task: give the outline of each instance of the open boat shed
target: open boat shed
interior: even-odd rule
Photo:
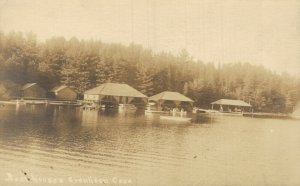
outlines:
[[[137,103],[137,102],[145,104],[147,101],[148,97],[132,87],[126,84],[112,83],[104,83],[97,87],[91,89],[84,92],[84,100],[88,102],[91,102],[99,104],[111,104],[109,103],[118,104],[126,104]]]
[[[213,110],[215,105],[219,106],[219,108],[222,112],[224,110],[231,111],[232,108],[236,109],[237,108],[242,108],[243,111],[243,108],[248,107],[253,107],[250,104],[245,102],[241,100],[222,99],[216,101],[211,103],[212,107]]]
[[[61,86],[57,86],[53,88],[50,92],[50,97],[54,98],[58,100],[76,100],[77,98],[77,94],[74,90],[69,87],[64,85],[59,85]]]
[[[149,96],[149,101],[153,101],[157,103],[159,107],[162,106],[167,103],[174,103],[176,107],[181,106],[185,104],[188,105],[192,105],[194,101],[191,99],[187,97],[182,94],[181,94],[177,92],[165,91],[150,97]],[[168,105],[172,107],[170,104]]]

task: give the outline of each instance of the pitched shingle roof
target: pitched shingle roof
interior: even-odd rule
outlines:
[[[185,96],[184,95],[177,92],[164,91],[149,98],[149,100],[155,101],[162,100],[179,101],[190,102],[194,102],[193,100]]]
[[[64,89],[68,87],[69,86],[62,85],[61,86],[57,86],[52,89],[51,92],[59,92],[59,91]]]
[[[33,86],[34,85],[36,85],[36,83],[28,83],[24,85],[21,90],[24,90]]]
[[[104,83],[99,86],[86,91],[85,92],[84,94],[97,95],[117,96],[134,97],[139,97],[146,98],[148,97],[137,90],[130,86],[126,84],[110,83]]]
[[[241,100],[237,100],[225,99],[221,99],[219,100],[218,100],[214,102],[210,103],[212,104],[221,105],[225,105],[240,106],[251,107],[251,105]]]

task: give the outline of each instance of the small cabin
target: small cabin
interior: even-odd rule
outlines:
[[[46,98],[46,91],[36,83],[28,83],[26,84],[22,87],[20,92],[20,96],[24,98]]]
[[[57,100],[68,100],[70,101],[77,100],[77,92],[69,87],[64,85],[60,85],[62,86],[57,86],[53,88],[50,92],[49,97]]]

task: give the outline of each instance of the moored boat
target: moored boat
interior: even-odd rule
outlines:
[[[169,120],[181,122],[189,122],[193,119],[191,118],[183,117],[173,116],[160,116],[160,119]]]
[[[171,113],[168,111],[164,111],[150,110],[145,110],[145,114],[157,114],[168,115]]]
[[[300,115],[292,115],[291,118],[294,119],[300,120]]]

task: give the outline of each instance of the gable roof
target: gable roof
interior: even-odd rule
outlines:
[[[148,97],[137,90],[130,86],[126,84],[110,83],[104,83],[97,87],[91,89],[84,92],[84,94],[97,95],[116,96],[135,97],[147,98]]]
[[[237,100],[225,99],[221,99],[219,100],[218,100],[214,102],[210,103],[212,104],[223,105],[227,105],[240,106],[251,107],[251,105],[241,100]]]
[[[35,85],[37,85],[37,83],[28,83],[24,85],[22,85],[24,86],[20,89],[23,90],[27,89]]]
[[[59,85],[61,86],[56,86],[49,92],[58,92],[66,88],[70,88],[68,86],[64,85]]]
[[[164,91],[149,98],[149,100],[155,101],[162,100],[179,101],[190,102],[194,102],[193,100],[185,96],[184,95],[177,92],[165,91]]]

